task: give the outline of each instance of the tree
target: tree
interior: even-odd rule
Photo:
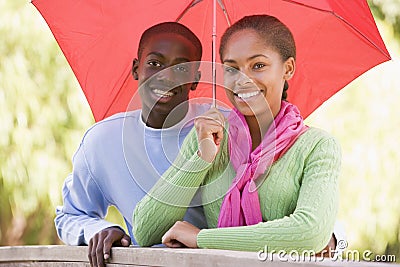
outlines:
[[[27,1],[14,1],[0,0],[0,36],[4,37],[0,45],[0,126],[0,206],[0,245],[31,244],[53,244],[58,242],[53,223],[55,205],[61,203],[60,195],[62,182],[71,170],[70,159],[78,145],[84,131],[93,121],[90,110],[68,65],[44,21],[34,7]]]
[[[393,31],[395,38],[400,40],[400,1],[398,0],[368,0],[368,2],[373,13],[374,17],[380,20],[385,21],[392,25]]]

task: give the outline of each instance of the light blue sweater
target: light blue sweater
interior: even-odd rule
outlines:
[[[86,132],[80,145],[73,158],[73,171],[66,179],[62,190],[63,200],[63,205],[56,208],[55,226],[61,240],[65,243],[71,245],[87,244],[93,235],[108,227],[117,225],[104,220],[109,206],[113,205],[118,209],[124,218],[133,243],[137,244],[132,234],[132,216],[135,205],[144,197],[146,193],[169,167],[174,160],[184,139],[193,126],[193,118],[202,114],[210,108],[209,104],[191,104],[184,120],[172,127],[165,129],[154,129],[148,127],[142,122],[140,110],[127,113],[121,113],[97,123]],[[205,228],[206,224],[202,208],[192,208],[188,212],[185,218],[201,228]]]

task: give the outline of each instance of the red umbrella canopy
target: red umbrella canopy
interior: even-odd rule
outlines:
[[[211,48],[213,21],[213,0],[111,0],[89,0],[81,1],[59,0],[31,0],[45,19],[76,76],[93,112],[96,122],[115,113],[126,111],[128,104],[138,88],[131,75],[132,60],[137,56],[137,47],[140,37],[144,30],[155,24],[166,21],[178,21],[187,26],[201,39],[204,48],[203,61],[211,61]],[[303,116],[306,117],[331,96],[364,72],[377,65],[391,58],[380,35],[366,0],[218,0],[216,4],[217,48],[219,44],[219,39],[227,27],[244,16],[256,14],[267,14],[275,16],[288,26],[293,33],[297,48],[296,73],[290,84],[288,100],[298,106]],[[212,97],[210,86],[208,90],[197,90],[191,93],[191,97]],[[223,90],[217,90],[217,99],[229,104]]]

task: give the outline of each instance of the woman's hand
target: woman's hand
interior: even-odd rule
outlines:
[[[219,150],[220,143],[223,138],[223,132],[225,119],[222,113],[215,108],[211,108],[210,110],[195,119],[194,124],[197,132],[199,148],[199,156],[204,160],[208,162],[212,162]]]
[[[184,247],[193,248],[197,248],[197,236],[200,231],[200,229],[185,221],[177,221],[164,235],[162,238],[162,243],[168,247],[175,248]]]

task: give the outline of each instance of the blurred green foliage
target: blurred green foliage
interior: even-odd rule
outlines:
[[[0,131],[0,245],[41,244],[59,244],[53,223],[55,206],[61,204],[61,185],[71,169],[71,159],[86,129],[94,122],[88,105],[72,72],[47,26],[35,8],[28,1],[14,0],[0,0]],[[397,191],[400,186],[400,154],[398,105],[400,83],[399,74],[400,5],[399,0],[370,0],[370,4],[376,18],[381,20],[379,24],[382,35],[395,60],[378,66],[355,81],[329,100],[307,119],[308,124],[322,128],[336,136],[342,144],[343,162],[340,189],[341,198],[339,218],[345,225],[350,249],[370,250],[377,254],[395,254],[400,261],[400,195]],[[116,222],[123,223],[115,209],[111,209],[109,219]]]
[[[60,191],[63,179],[71,169],[71,158],[85,129],[93,122],[89,108],[67,63],[45,23],[35,8],[27,1],[12,1],[0,0],[0,7],[0,56],[0,164],[1,168],[0,179],[0,244],[46,244],[58,242],[53,223],[55,204],[60,204]]]
[[[368,1],[375,18],[385,21],[390,24],[392,25],[392,31],[394,35],[395,38],[400,39],[400,0],[370,0]]]

